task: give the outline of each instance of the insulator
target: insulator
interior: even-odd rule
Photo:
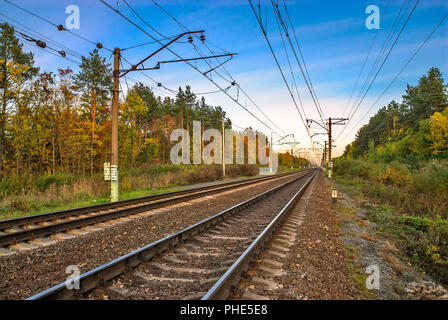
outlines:
[[[202,42],[203,44],[205,40],[205,36],[202,34],[201,33],[200,39]]]
[[[162,87],[162,83],[158,82],[160,83],[157,83],[158,87]]]
[[[233,80],[231,83],[232,86],[235,86],[236,84]]]
[[[57,27],[59,31],[63,31],[64,30],[64,26],[61,24],[62,25],[58,25],[58,27]]]
[[[96,46],[98,49],[102,49],[103,47],[104,46],[100,43],[97,43]]]
[[[191,35],[188,37],[188,42],[191,43],[193,43],[193,39]]]
[[[132,65],[131,68],[133,70],[137,69],[136,68],[136,65]]]
[[[61,50],[63,51],[60,51],[58,52],[62,57],[66,57],[66,55],[65,51]]]
[[[42,48],[46,48],[46,43],[40,40],[37,40],[36,43],[37,46]]]

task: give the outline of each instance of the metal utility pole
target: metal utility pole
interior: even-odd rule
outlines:
[[[225,133],[224,118],[224,114],[222,117],[222,162],[223,178],[224,178],[226,174],[225,167]]]
[[[119,103],[119,79],[130,72],[139,71],[160,69],[160,64],[173,63],[187,61],[203,60],[220,57],[228,57],[232,58],[236,53],[231,53],[204,57],[184,59],[165,61],[159,61],[155,67],[149,68],[145,67],[144,63],[157,54],[184,36],[189,35],[188,42],[192,43],[193,41],[191,34],[201,33],[200,41],[204,42],[205,38],[202,33],[205,32],[202,30],[198,31],[191,31],[183,33],[164,45],[136,64],[131,66],[131,68],[126,70],[120,70],[120,49],[115,47],[114,52],[113,90],[112,105],[112,130],[111,153],[111,163],[104,163],[104,172],[105,180],[111,180],[111,194],[110,198],[111,202],[119,201],[119,190],[118,167],[119,152],[118,143],[118,125]],[[182,129],[183,127],[183,116],[182,118]],[[160,82],[158,85],[163,86]]]
[[[328,124],[328,158],[329,166],[330,166],[328,170],[328,178],[331,178],[332,172],[332,150],[332,119],[330,116]]]
[[[328,174],[328,170],[327,155],[327,141],[325,141],[324,148],[324,159],[325,173]]]
[[[111,158],[110,174],[111,186],[111,202],[116,202],[119,198],[119,194],[118,167],[118,125],[119,95],[119,79],[120,49],[115,47],[113,54],[114,54],[113,88],[112,109],[112,125]]]
[[[322,128],[328,133],[328,143],[326,140],[324,152],[325,156],[326,155],[328,149],[328,162],[326,158],[326,174],[328,174],[328,177],[331,178],[333,165],[332,160],[332,146],[333,148],[332,141],[332,126],[335,125],[344,125],[346,120],[349,120],[346,118],[333,118],[329,117],[327,124],[323,124],[318,121],[311,119],[307,119],[306,121],[308,125],[309,128],[313,122],[317,124]]]
[[[270,145],[269,160],[270,174],[272,174],[272,161],[273,145],[273,132],[271,132],[271,140]]]
[[[346,118],[331,118],[330,116],[328,123],[328,178],[331,178],[333,170],[332,153],[333,142],[332,139],[332,126],[335,125],[345,125],[345,121],[349,120]]]

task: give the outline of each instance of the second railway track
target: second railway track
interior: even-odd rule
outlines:
[[[6,248],[15,244],[49,236],[54,234],[116,219],[147,211],[214,194],[237,188],[251,185],[266,181],[280,178],[291,175],[297,174],[297,171],[292,173],[282,174],[267,177],[253,178],[248,180],[224,183],[215,185],[172,192],[122,201],[60,211],[0,221],[0,248]]]
[[[315,175],[317,171],[313,170],[304,174],[191,226],[80,275],[80,290],[70,290],[62,283],[35,295],[29,299],[62,299],[66,298],[97,299],[199,299],[205,296],[223,298],[240,276],[252,255],[253,249],[262,244],[261,238],[266,239],[273,225],[277,225],[301,195]],[[206,293],[210,290],[214,290],[219,293]]]

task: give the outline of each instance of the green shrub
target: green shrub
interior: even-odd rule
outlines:
[[[433,165],[431,166],[422,168],[417,172],[413,174],[411,187],[410,185],[409,189],[414,192],[417,193],[433,194],[434,195],[447,198],[448,196],[448,167],[441,165]]]
[[[72,175],[68,174],[64,174],[60,173],[62,174],[50,175],[45,175],[41,176],[36,180],[35,185],[38,191],[43,191],[48,189],[51,185],[60,186],[72,183],[74,181],[74,177]]]
[[[392,184],[398,186],[405,186],[410,184],[411,180],[411,176],[409,170],[406,165],[402,164],[397,161],[394,161],[387,165],[386,170],[378,175],[378,180],[383,183],[388,184]]]
[[[360,160],[355,160],[351,163],[353,163],[353,165],[350,169],[350,174],[353,176],[357,176],[366,179],[368,179],[370,175],[371,167],[370,163]]]

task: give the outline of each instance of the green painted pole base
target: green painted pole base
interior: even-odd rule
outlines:
[[[119,186],[118,180],[116,181],[111,181],[111,202],[115,202],[119,200],[119,191],[118,184]]]

